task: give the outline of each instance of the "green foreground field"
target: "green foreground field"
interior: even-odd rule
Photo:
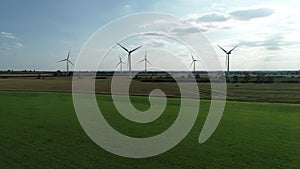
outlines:
[[[72,102],[71,93],[11,91],[0,91],[0,168],[99,168],[183,168],[290,168],[300,168],[300,111],[300,104],[274,103],[237,102],[231,101],[227,102],[223,117],[214,135],[206,142],[198,145],[198,138],[210,105],[209,101],[201,101],[201,108],[196,123],[186,138],[174,148],[163,154],[154,157],[143,159],[132,159],[120,157],[106,152],[91,141],[82,129],[76,117]],[[104,112],[106,118],[115,129],[127,135],[137,137],[145,137],[157,134],[169,127],[176,118],[179,107],[179,99],[169,98],[167,109],[160,118],[149,124],[139,124],[131,122],[121,117],[116,111],[109,95],[97,95],[100,107]],[[140,97],[134,96],[132,99],[136,107],[141,110],[147,109],[147,97]]]

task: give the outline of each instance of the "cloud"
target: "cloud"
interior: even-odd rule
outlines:
[[[266,56],[262,58],[263,60],[268,62],[271,61],[281,61],[285,59],[286,58],[275,56]]]
[[[274,10],[270,8],[257,8],[255,9],[250,9],[236,10],[229,13],[229,15],[236,19],[241,20],[245,20],[247,21],[252,19],[266,17],[272,15],[274,12]]]
[[[201,29],[201,32],[208,32],[213,30],[226,29],[231,29],[235,27],[235,25],[237,25],[240,23],[237,21],[249,21],[256,18],[268,17],[275,13],[275,12],[276,11],[271,8],[265,7],[255,7],[257,8],[239,9],[234,9],[233,11],[229,12],[214,12],[206,13],[201,15],[197,14],[190,14],[187,20],[196,26]],[[233,27],[229,26],[227,25],[233,25]]]
[[[274,34],[265,38],[266,39],[260,40],[254,40],[250,41],[244,40],[239,41],[239,46],[254,47],[263,47],[268,50],[280,50],[284,47],[295,45],[300,43],[299,42],[291,41],[289,41],[285,40],[283,35],[278,33],[279,34]]]
[[[1,51],[6,50],[4,51],[15,49],[24,47],[22,43],[16,42],[3,42],[1,43],[0,44],[0,51],[3,50]]]
[[[227,21],[231,19],[241,20],[248,21],[252,19],[258,18],[267,17],[275,13],[275,12],[272,8],[262,7],[260,8],[254,8],[246,9],[234,10],[228,13],[218,13],[214,12],[210,13],[206,13],[202,15],[198,16],[195,14],[188,18],[188,21],[192,22],[201,23],[214,23],[223,22]]]
[[[176,28],[170,31],[173,33],[177,35],[185,35],[196,34],[201,32],[205,32],[208,30],[204,28],[189,27],[185,27],[187,28]]]
[[[15,37],[12,33],[6,32],[1,32],[0,35],[0,49],[1,51],[5,51],[15,49],[24,47],[24,45],[16,39],[19,39]]]
[[[20,48],[24,47],[22,43],[17,42],[15,43],[14,44],[15,49],[16,48]]]
[[[156,48],[160,48],[165,47],[169,45],[166,41],[161,40],[157,39],[159,40],[153,40],[155,39],[147,41],[146,41],[143,43],[145,47],[146,46]]]
[[[1,32],[1,36],[4,38],[13,39],[17,38],[13,35],[11,34],[13,33],[6,32]]]
[[[162,34],[153,32],[146,32],[148,33],[144,33],[143,35],[148,36],[162,36]]]
[[[193,19],[194,21],[199,22],[223,22],[229,20],[227,19],[231,19],[223,14],[217,13],[207,13],[205,14],[204,14],[198,17]]]
[[[155,48],[163,48],[169,46],[170,46],[170,42],[168,42],[167,38],[162,35],[158,34],[160,35],[147,35],[149,36],[145,38],[142,43],[144,47],[145,46]]]

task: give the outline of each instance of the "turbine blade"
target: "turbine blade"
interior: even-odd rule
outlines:
[[[140,63],[146,60],[144,59],[142,60],[141,60],[138,62],[136,63]]]
[[[70,49],[67,56],[67,61],[69,59],[70,53]]]
[[[118,64],[116,64],[115,68],[119,66],[121,63],[120,61]]]
[[[71,65],[76,66],[69,60],[67,60],[67,63],[68,61]]]
[[[146,60],[148,61],[145,61],[151,65],[153,65],[150,61]]]
[[[142,45],[130,51],[130,53],[131,53],[138,49],[142,47]]]
[[[63,59],[57,62],[62,62],[67,60],[68,59]]]
[[[195,61],[192,61],[189,67],[191,68],[194,62]]]
[[[232,52],[234,49],[238,47],[238,45],[235,46],[235,47],[231,49],[228,53]]]
[[[228,52],[220,46],[218,44],[217,46],[227,54]]]
[[[119,59],[121,63],[122,61],[122,60],[119,54]]]
[[[125,47],[118,43],[116,44],[125,50],[125,51],[129,52],[129,50],[125,48]]]
[[[127,59],[123,59],[126,60],[128,61],[129,56],[129,52],[126,58]]]

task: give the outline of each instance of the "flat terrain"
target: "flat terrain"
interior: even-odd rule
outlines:
[[[214,168],[300,168],[300,162],[300,111],[300,105],[296,104],[274,103],[250,103],[229,101],[226,105],[224,115],[214,135],[204,144],[198,144],[198,138],[209,107],[209,101],[201,101],[201,108],[196,123],[190,133],[181,143],[171,150],[163,154],[154,157],[143,159],[129,159],[110,154],[97,146],[87,137],[80,126],[73,108],[71,93],[41,92],[7,91],[0,91],[0,98],[0,168],[122,168]],[[127,135],[138,137],[145,137],[154,135],[163,131],[172,124],[176,117],[179,106],[179,100],[175,98],[169,98],[168,107],[161,117],[152,123],[142,125],[131,122],[121,117],[116,111],[109,95],[97,95],[100,107],[104,111],[104,115],[114,128]],[[142,110],[148,109],[147,98],[134,96],[132,99],[136,107]]]
[[[227,83],[227,100],[241,101],[252,102],[266,102],[289,103],[300,103],[300,87],[299,83],[272,83],[268,84],[236,83]],[[14,90],[37,91],[45,91],[68,92],[72,92],[72,78],[56,78],[34,79],[30,78],[26,79],[16,78],[18,79],[0,79],[0,90]],[[130,93],[133,95],[147,95],[152,89],[159,88],[163,90],[168,96],[173,97],[180,97],[177,84],[172,82],[147,82],[133,81],[130,87]],[[96,79],[96,92],[103,94],[109,94],[111,81],[108,79]],[[201,98],[206,99],[210,99],[210,83],[199,83],[200,94]]]
[[[180,168],[300,168],[300,111],[300,86],[296,83],[273,83],[269,84],[233,83],[227,84],[227,102],[223,117],[214,135],[205,144],[198,144],[198,138],[210,105],[209,101],[211,92],[209,83],[199,83],[200,93],[202,99],[201,106],[197,121],[190,133],[179,145],[167,152],[158,156],[144,159],[129,159],[110,154],[99,147],[89,139],[82,129],[78,121],[73,107],[71,91],[72,78],[47,78],[43,79],[29,78],[0,79],[0,168],[143,168]],[[132,123],[118,114],[111,100],[109,79],[96,79],[96,85],[97,99],[106,119],[113,128],[126,135],[134,137],[146,137],[153,136],[162,132],[172,125],[178,113],[180,102],[176,97],[180,96],[177,84],[172,82],[147,82],[133,81],[130,87],[131,98],[136,108],[144,111],[149,107],[148,98],[141,96],[146,95],[153,89],[160,88],[169,96],[167,109],[160,118],[151,123],[144,124]]]

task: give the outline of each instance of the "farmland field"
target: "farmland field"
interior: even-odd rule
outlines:
[[[299,83],[279,83],[263,84],[241,83],[227,83],[227,100],[235,101],[256,102],[265,102],[288,103],[300,103],[300,87]],[[0,90],[42,91],[68,92],[72,91],[72,78],[55,78],[35,79],[31,78],[25,79],[17,78],[15,79],[0,79]],[[159,88],[163,90],[168,96],[175,97],[180,97],[176,82],[145,82],[133,81],[131,85],[131,89],[130,93],[133,95],[148,95],[152,89]],[[110,79],[97,79],[95,83],[96,83],[95,88],[96,93],[105,94],[110,94],[110,86],[111,82]],[[198,83],[201,98],[206,99],[210,99],[210,83]]]
[[[88,138],[82,129],[76,117],[72,102],[71,93],[16,91],[0,91],[0,168],[252,168],[300,168],[300,111],[300,105],[285,103],[269,103],[247,102],[227,101],[223,117],[214,135],[206,142],[198,145],[198,138],[209,107],[209,101],[202,100],[199,114],[196,123],[186,138],[174,148],[163,154],[154,157],[143,159],[132,159],[120,157],[109,153],[100,148]],[[160,133],[170,126],[176,117],[179,106],[179,99],[169,97],[167,109],[160,118],[150,124],[136,124],[125,119],[117,113],[111,101],[111,96],[98,94],[97,98],[107,120],[115,129],[127,135],[137,137],[146,137]],[[147,97],[132,96],[135,106],[142,110],[147,109]],[[296,86],[284,91],[298,90]],[[48,91],[58,91],[50,86]],[[297,96],[291,96],[293,101],[297,100]],[[1,89],[7,90],[2,82]],[[22,87],[28,87],[25,80]],[[37,87],[33,86],[32,90],[39,87],[37,82]],[[17,90],[13,85],[11,90]],[[60,81],[55,83],[65,83]],[[228,86],[238,88],[243,87]],[[69,89],[67,85],[65,90]],[[284,94],[288,96],[289,92]]]

